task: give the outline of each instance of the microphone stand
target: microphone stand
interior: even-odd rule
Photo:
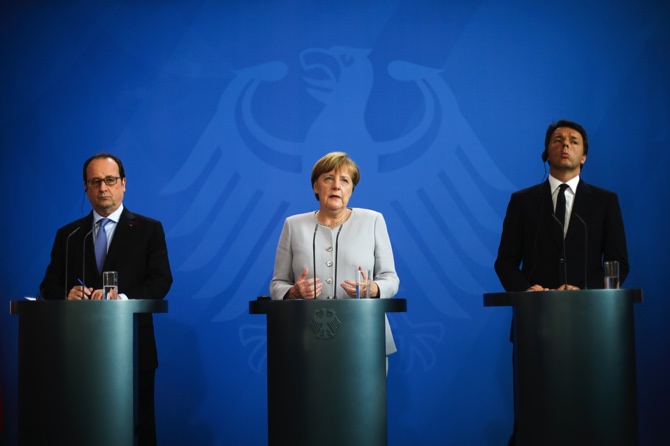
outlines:
[[[334,278],[334,282],[333,286],[334,292],[333,298],[335,298],[336,300],[337,288],[337,282],[338,260],[338,246],[340,233],[342,229],[343,225],[342,223],[339,228],[336,236],[335,251],[335,259]]]
[[[85,259],[86,245],[86,240],[92,233],[95,229],[97,225],[93,225],[93,228],[89,231],[88,231],[84,237],[83,242],[82,266],[82,286],[85,287],[85,282],[86,284],[85,277],[85,265],[86,257]]]
[[[334,272],[333,299],[336,299],[337,289],[337,270],[338,250],[339,236],[342,229],[343,225],[340,225],[336,236],[335,251],[335,265]],[[313,237],[313,267],[314,265],[313,274],[314,296],[315,300],[317,296],[316,293],[316,250],[315,246],[316,236],[319,224],[317,223],[315,226]]]
[[[319,224],[317,223],[315,226],[315,228],[313,236],[313,279],[314,295],[314,299],[316,299],[316,289],[317,291],[316,282],[316,255],[315,244],[316,236]]]
[[[584,289],[586,290],[588,289],[587,264],[587,251],[588,247],[587,228],[586,222],[581,218],[579,214],[573,212],[573,214],[582,224],[584,228]]]
[[[64,289],[64,300],[67,300],[68,292],[68,275],[69,253],[69,247],[70,239],[76,232],[80,230],[80,227],[76,227],[68,236],[66,240],[65,259],[65,266]]]
[[[551,213],[552,216],[556,222],[560,225],[561,231],[561,239],[562,247],[563,261],[564,277],[564,281],[565,289],[567,290],[568,281],[567,276],[567,261],[566,254],[565,241],[564,224],[558,219],[554,213]]]

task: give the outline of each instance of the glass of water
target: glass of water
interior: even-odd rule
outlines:
[[[366,298],[370,298],[370,281],[371,279],[369,270],[356,269],[355,273],[356,291],[356,299]]]
[[[604,263],[604,289],[620,289],[619,276],[619,261],[608,261]]]
[[[104,271],[103,274],[103,300],[109,300],[118,299],[118,272],[114,271]]]

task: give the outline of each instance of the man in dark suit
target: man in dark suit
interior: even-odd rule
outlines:
[[[604,288],[603,261],[618,261],[620,265],[620,283],[624,281],[629,271],[627,248],[623,221],[617,195],[604,189],[588,184],[579,178],[588,153],[588,137],[582,126],[570,121],[562,120],[550,125],[547,131],[542,159],[549,163],[550,175],[546,182],[514,193],[508,205],[495,266],[498,277],[506,291],[530,291],[596,288]],[[563,217],[554,214],[561,190],[561,184],[567,184]]]
[[[40,287],[41,296],[45,299],[95,300],[103,298],[102,281],[102,271],[118,271],[118,299],[163,299],[171,288],[172,278],[163,228],[160,222],[131,212],[123,206],[126,179],[122,161],[115,156],[107,153],[98,153],[84,162],[83,175],[85,191],[93,208],[90,214],[59,229],[53,245],[50,262]],[[138,342],[138,423],[136,434],[140,445],[156,445],[154,407],[154,381],[158,360],[151,314],[137,314]],[[103,258],[97,259],[99,250],[107,251]]]
[[[545,148],[541,159],[548,163],[550,176],[545,182],[512,194],[504,221],[495,269],[504,289],[509,292],[559,290],[574,290],[604,287],[603,261],[618,261],[620,265],[620,284],[624,281],[629,271],[627,248],[623,222],[617,194],[586,183],[579,177],[588,155],[588,137],[583,127],[575,122],[561,120],[548,126],[545,138]],[[516,445],[517,420],[515,415],[514,431],[508,444]]]

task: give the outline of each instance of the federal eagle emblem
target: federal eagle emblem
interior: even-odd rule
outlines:
[[[341,321],[337,317],[335,311],[328,309],[321,309],[315,311],[309,326],[317,339],[324,340],[328,340],[334,338],[338,329],[341,325]]]
[[[184,272],[206,268],[208,277],[192,294],[193,299],[212,299],[202,314],[219,322],[232,322],[248,311],[248,298],[267,292],[280,229],[287,216],[304,212],[315,205],[308,180],[313,163],[329,150],[345,150],[365,171],[364,185],[355,193],[356,204],[382,212],[389,223],[397,269],[402,283],[400,292],[423,297],[439,315],[460,320],[473,318],[472,296],[481,296],[487,289],[481,278],[489,274],[496,255],[486,243],[500,234],[502,219],[496,210],[494,190],[508,194],[517,189],[498,166],[485,145],[464,114],[442,68],[425,66],[404,60],[371,59],[369,49],[337,46],[326,48],[306,48],[296,60],[273,60],[232,70],[210,120],[177,171],[162,191],[167,194],[188,194],[189,199],[179,221],[167,230],[169,238],[188,237],[189,250],[176,268]],[[443,322],[416,323],[408,315],[398,315],[394,321],[402,326],[396,341],[405,343],[408,370],[421,363],[426,371],[436,363],[436,348],[446,332]],[[318,339],[334,338],[340,322],[331,311],[316,312],[310,325]]]

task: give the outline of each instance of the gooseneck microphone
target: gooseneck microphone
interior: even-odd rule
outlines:
[[[313,279],[314,295],[314,299],[316,299],[316,251],[315,244],[316,236],[319,224],[318,225],[318,221],[315,226],[315,228],[313,236]]]
[[[85,255],[86,249],[86,239],[91,235],[98,225],[97,223],[93,225],[92,229],[85,234],[83,241],[82,263],[82,280],[83,284],[87,283],[86,282],[85,269],[85,263],[86,259]],[[85,285],[81,286],[85,287]]]
[[[567,290],[568,281],[567,274],[567,263],[565,243],[564,228],[563,224],[553,212],[551,215],[561,228],[561,235],[562,251],[563,259],[564,277],[564,281],[565,289]]]
[[[337,289],[337,275],[338,253],[339,236],[341,232],[343,225],[340,226],[336,235],[335,250],[335,257],[333,289],[333,299],[336,299]],[[313,276],[314,296],[315,300],[317,296],[316,275],[316,236],[319,225],[318,221],[314,229],[313,239]]]
[[[579,214],[573,212],[573,214],[582,224],[584,228],[584,290],[588,289],[587,271],[588,271],[587,265],[587,261],[588,257],[587,254],[588,244],[587,225],[585,221],[581,218]]]
[[[338,258],[338,246],[340,233],[342,229],[343,225],[342,223],[339,228],[336,236],[335,251],[335,255],[334,276],[334,293],[333,298],[338,298],[336,297],[337,291],[337,280]]]
[[[538,223],[534,238],[534,249],[536,258],[534,263],[531,269],[527,279],[528,282],[527,289],[533,285],[532,281],[532,277],[539,261],[539,256],[538,237],[542,226],[543,212],[544,208],[545,200],[541,199],[541,203]]]
[[[64,287],[64,300],[67,300],[68,292],[68,275],[69,253],[69,247],[70,239],[74,234],[80,230],[80,227],[76,227],[67,237],[66,241],[65,254],[65,264]]]

